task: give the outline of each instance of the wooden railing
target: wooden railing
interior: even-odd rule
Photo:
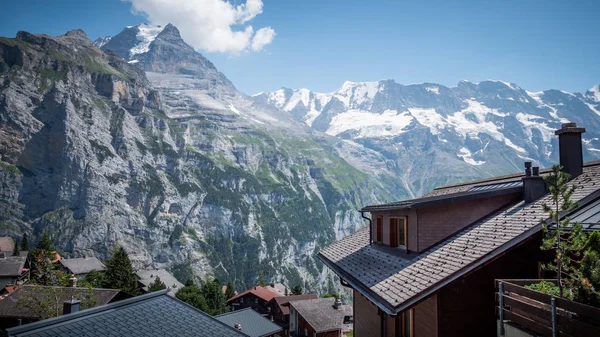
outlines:
[[[524,286],[540,282],[542,280],[496,280],[496,297],[497,303],[496,312],[499,317],[500,325],[500,335],[504,337],[504,323],[508,322],[538,335],[552,337],[564,336],[579,337],[600,337],[600,309],[586,305],[525,288]],[[555,283],[556,281],[548,280]]]

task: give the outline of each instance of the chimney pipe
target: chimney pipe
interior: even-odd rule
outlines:
[[[71,300],[66,300],[68,301],[63,302],[63,315],[74,313],[80,311],[80,300],[75,300],[72,296]]]
[[[535,167],[531,168],[531,162],[525,162],[525,166],[526,170],[525,177],[522,178],[523,184],[523,198],[526,204],[530,203],[538,199],[543,196],[547,193],[546,185],[543,177],[539,176],[539,167]]]
[[[241,324],[237,323],[239,324],[235,324],[234,326],[237,330],[241,331],[242,329],[242,328]]]
[[[334,306],[333,304],[334,309],[336,309],[336,310],[340,308],[341,304],[341,302],[339,298],[336,298],[334,302]]]
[[[564,123],[561,128],[555,132],[559,139],[559,150],[560,164],[563,168],[562,171],[570,174],[572,178],[576,177],[582,173],[583,169],[582,137],[581,134],[585,132],[585,128],[577,127],[576,123]]]
[[[533,163],[528,161],[524,163],[525,169],[525,174],[527,177],[531,176],[532,172],[531,170],[532,164]]]

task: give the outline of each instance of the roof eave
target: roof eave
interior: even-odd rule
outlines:
[[[515,193],[522,192],[522,186],[484,191],[477,193],[469,193],[461,192],[449,195],[432,200],[418,201],[419,199],[412,199],[417,201],[406,205],[400,205],[396,206],[392,205],[388,206],[383,205],[379,206],[375,205],[367,206],[359,210],[362,212],[385,211],[391,210],[410,209],[414,209],[435,206],[449,203],[453,203],[480,199]]]
[[[395,309],[379,296],[375,294],[367,287],[364,286],[357,280],[349,274],[340,268],[339,268],[331,261],[324,256],[320,252],[316,255],[320,260],[337,274],[341,278],[349,284],[350,284],[352,288],[360,293],[385,312],[390,315],[395,315],[396,313]]]

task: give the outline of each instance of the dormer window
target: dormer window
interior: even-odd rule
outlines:
[[[390,246],[393,247],[399,247],[397,246],[406,247],[407,245],[407,219],[404,217],[397,218],[391,218],[389,223],[390,227],[389,229],[390,237]]]

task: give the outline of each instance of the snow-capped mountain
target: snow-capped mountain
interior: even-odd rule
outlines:
[[[100,37],[95,40],[94,43],[98,48],[100,48],[110,41],[112,38],[112,36],[106,36],[104,37]]]
[[[600,158],[600,90],[598,84],[584,94],[553,90],[534,92],[527,91],[513,83],[489,80],[478,83],[460,81],[455,88],[432,83],[401,85],[391,79],[374,82],[346,82],[336,91],[329,93],[319,93],[304,89],[294,90],[285,88],[272,92],[255,94],[254,98],[289,112],[297,119],[317,130],[361,145],[382,154],[388,161],[388,167],[406,180],[406,185],[415,195],[419,195],[443,181],[422,171],[444,172],[454,180],[520,170],[524,160],[533,160],[537,165],[546,166],[556,162],[557,143],[553,133],[564,122],[574,122],[587,128],[584,156],[588,159]]]

